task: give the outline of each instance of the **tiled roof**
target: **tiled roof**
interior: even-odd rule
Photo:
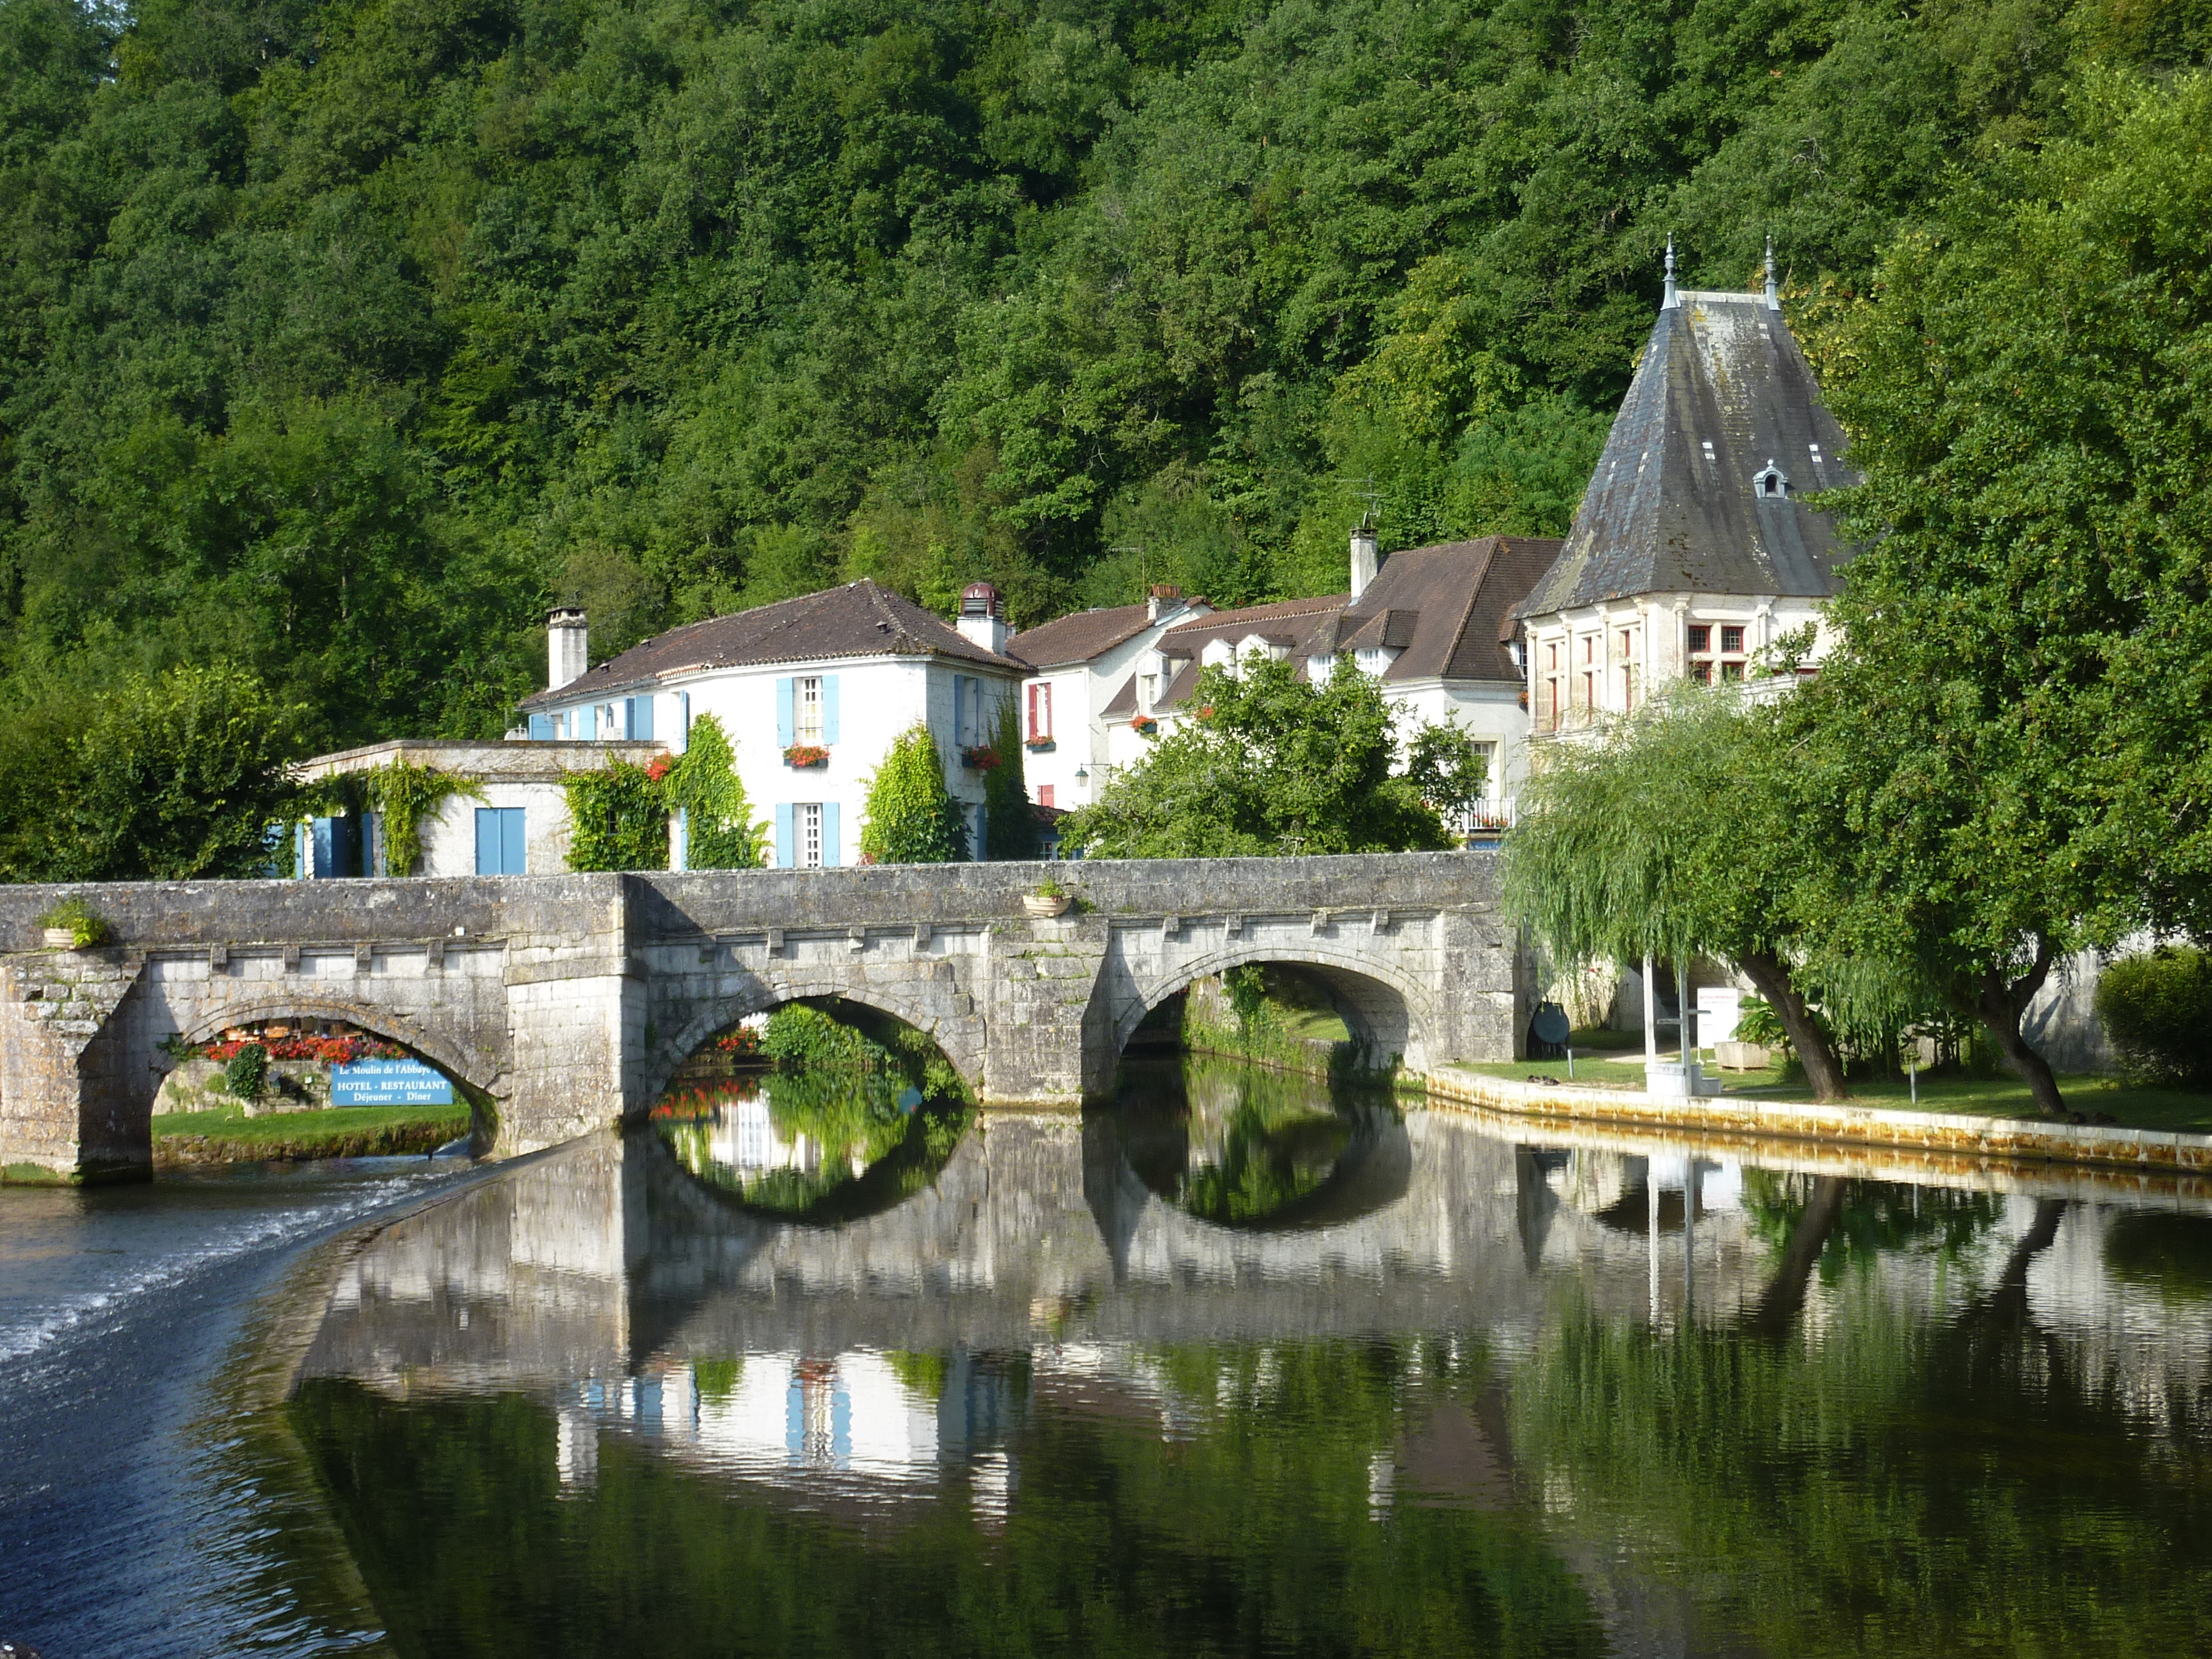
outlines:
[[[1007,643],[1006,653],[1040,670],[1086,662],[1137,635],[1151,623],[1147,605],[1138,605],[1090,610],[1061,617],[1014,635]]]
[[[874,581],[864,579],[853,584],[669,630],[600,664],[567,685],[528,697],[520,706],[526,710],[647,686],[675,675],[709,669],[885,655],[933,655],[1023,672],[1027,665],[973,644],[948,623]]]
[[[1780,313],[1753,293],[1682,292],[1675,307],[1662,310],[1559,557],[1518,608],[1522,616],[1538,616],[1630,595],[1681,592],[1826,598],[1836,591],[1833,566],[1840,561],[1829,520],[1804,505],[1804,494],[1856,483],[1857,475],[1844,463],[1844,434],[1822,404],[1810,368]],[[1771,464],[1788,481],[1787,493],[1762,496],[1753,482]]]

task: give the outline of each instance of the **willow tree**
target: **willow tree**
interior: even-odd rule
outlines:
[[[717,716],[703,714],[691,724],[684,753],[670,766],[661,783],[665,804],[685,813],[685,863],[693,870],[750,869],[763,865],[767,827],[753,818],[750,801],[736,767],[733,746]]]
[[[927,726],[918,723],[896,738],[870,781],[860,838],[862,859],[873,863],[961,862],[969,857],[969,841],[961,811],[947,790],[940,754]]]
[[[1522,793],[1522,818],[1504,847],[1503,880],[1506,905],[1560,963],[1711,956],[1738,967],[1778,1012],[1817,1099],[1837,1100],[1845,1093],[1842,1066],[1805,990],[1813,944],[1800,924],[1796,890],[1803,874],[1780,767],[1760,711],[1745,709],[1732,695],[1686,684],[1621,721],[1600,742],[1553,744]]]

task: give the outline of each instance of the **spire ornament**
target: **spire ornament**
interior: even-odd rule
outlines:
[[[1675,277],[1675,258],[1671,231],[1667,240],[1664,261],[1664,290],[1662,309],[1665,310],[1676,308],[1678,303]]]
[[[1778,294],[1772,238],[1770,232],[1765,238],[1765,278],[1764,297],[1766,307],[1771,311],[1779,312]]]

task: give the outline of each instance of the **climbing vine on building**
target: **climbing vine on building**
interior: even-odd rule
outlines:
[[[565,772],[562,777],[573,830],[567,866],[575,872],[665,870],[668,861],[666,814],[660,786],[643,769],[612,757],[605,769]]]
[[[459,797],[484,801],[482,785],[427,764],[416,765],[398,756],[387,765],[366,775],[365,787],[368,801],[382,821],[386,872],[395,877],[416,874],[422,855],[422,823],[435,816],[447,799]]]
[[[736,769],[733,745],[715,715],[702,714],[692,723],[684,754],[669,767],[660,784],[665,806],[687,813],[686,866],[696,870],[755,868],[763,864],[767,825],[754,821],[749,799]]]
[[[865,805],[860,849],[866,862],[906,863],[961,861],[969,857],[968,836],[960,810],[945,786],[942,757],[927,726],[918,724],[896,738],[872,779]]]

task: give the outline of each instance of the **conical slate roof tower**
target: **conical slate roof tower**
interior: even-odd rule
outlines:
[[[1807,506],[1807,495],[1858,482],[1843,458],[1845,441],[1779,310],[1770,252],[1765,293],[1677,290],[1669,246],[1665,301],[1561,552],[1514,613],[1521,628],[1536,733],[1575,730],[1636,705],[1655,678],[1737,678],[1776,635],[1813,619],[1833,592],[1842,556],[1829,519]]]

